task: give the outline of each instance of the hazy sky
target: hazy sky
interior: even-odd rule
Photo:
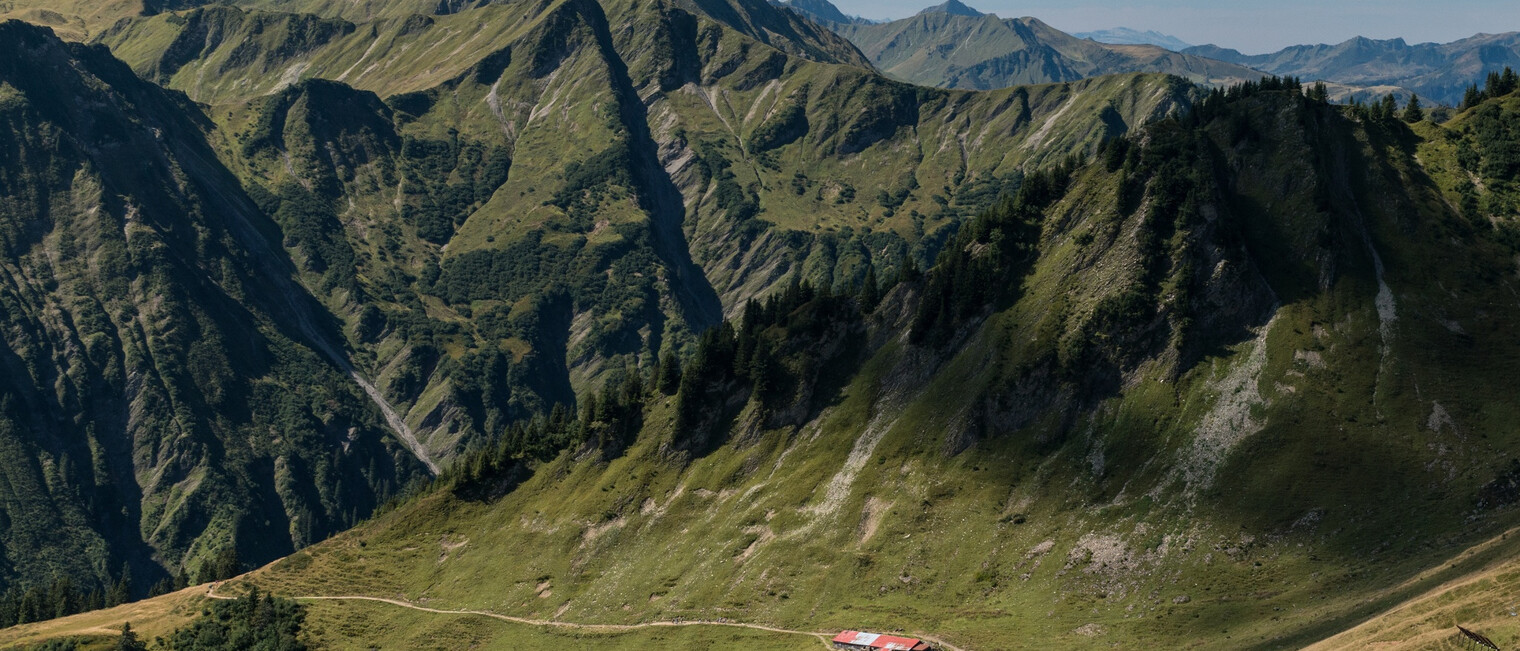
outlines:
[[[1006,17],[1034,16],[1066,32],[1080,32],[1119,26],[1160,31],[1194,44],[1214,43],[1250,54],[1268,52],[1299,43],[1337,43],[1359,35],[1371,38],[1403,37],[1411,43],[1430,41],[1447,42],[1482,32],[1520,31],[1520,0],[1218,0],[1144,0],[1134,3],[1106,0],[962,0],[976,9]],[[880,19],[905,17],[942,0],[833,0],[845,13]]]

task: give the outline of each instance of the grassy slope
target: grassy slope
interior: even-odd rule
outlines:
[[[1473,511],[1472,496],[1513,446],[1500,379],[1516,354],[1498,326],[1515,316],[1481,275],[1505,258],[1481,236],[1452,230],[1459,223],[1412,155],[1421,143],[1403,129],[1360,128],[1323,109],[1296,109],[1270,97],[1252,101],[1246,128],[1223,119],[1207,132],[1237,172],[1217,209],[1239,223],[1249,259],[1278,301],[1274,317],[1256,330],[1230,336],[1192,365],[1156,356],[1125,373],[1124,390],[1079,412],[1069,425],[1050,412],[1020,428],[996,424],[966,452],[949,456],[987,392],[1019,377],[1018,364],[1063,299],[1074,321],[1133,274],[1137,219],[1113,212],[1109,172],[1088,167],[1050,218],[1024,297],[973,332],[948,360],[885,340],[840,394],[808,426],[743,436],[688,464],[660,452],[670,417],[668,402],[650,410],[641,441],[611,463],[564,455],[500,501],[482,504],[439,492],[250,575],[262,587],[286,594],[369,594],[452,608],[583,622],[629,623],[674,618],[727,618],[821,631],[853,627],[931,632],[965,648],[1214,646],[1275,648],[1303,646],[1502,558],[1508,546],[1451,557],[1513,524],[1513,512]],[[1396,317],[1381,334],[1373,250],[1384,260]],[[1208,285],[1242,300],[1256,281],[1244,277]],[[384,627],[357,608],[340,616],[360,628]],[[1084,253],[1083,231],[1114,239]],[[1453,346],[1451,321],[1468,334],[1468,347]],[[899,291],[881,313],[891,314],[912,297]],[[1326,183],[1328,209],[1320,208],[1312,187]]]
[[[1464,648],[1454,629],[1458,624],[1485,634],[1505,648],[1520,639],[1520,627],[1514,619],[1517,542],[1516,530],[1492,530],[1491,536],[1468,547],[1444,545],[1449,559],[1410,579],[1396,598],[1385,598],[1376,614],[1357,626],[1318,643],[1315,648]],[[1477,178],[1458,163],[1456,143],[1471,135],[1472,111],[1441,126],[1421,124],[1414,129],[1420,137],[1415,148],[1431,183],[1444,191],[1438,199],[1456,207],[1463,202],[1459,188]],[[1509,401],[1497,400],[1483,406],[1472,416],[1497,424],[1514,418]],[[1488,101],[1512,115],[1520,108],[1520,98],[1512,96]],[[1481,375],[1482,371],[1454,373],[1444,381],[1470,383]],[[1485,363],[1475,352],[1459,351],[1458,363]],[[1505,357],[1492,368],[1501,373],[1500,366],[1511,366],[1515,360]],[[1495,448],[1491,452],[1499,461],[1512,454]],[[1472,436],[1472,431],[1457,431],[1458,436]],[[1512,280],[1500,279],[1499,283],[1507,287]],[[1513,219],[1514,215],[1500,215],[1500,219]],[[1488,189],[1484,200],[1493,198]]]
[[[109,649],[114,647],[123,623],[130,623],[140,639],[151,640],[155,637],[166,635],[185,625],[198,615],[205,598],[205,588],[197,586],[151,599],[42,622],[0,629],[0,648],[21,648],[60,638],[73,639],[89,649]]]
[[[118,20],[139,13],[142,8],[142,0],[45,0],[15,0],[0,3],[0,20],[16,19],[48,26],[64,38],[81,41],[88,40]]]
[[[121,20],[142,16],[165,15],[181,10],[225,4],[255,10],[307,14],[328,19],[378,25],[416,23],[429,17],[468,14],[480,9],[493,10],[489,0],[357,0],[338,2],[327,0],[236,0],[229,2],[206,0],[108,0],[102,2],[66,0],[8,0],[0,4],[0,19],[17,19],[50,26],[66,39],[83,41],[96,38],[109,31]],[[814,60],[842,63],[870,68],[870,63],[849,41],[820,26],[766,3],[749,0],[703,0],[684,3],[685,7],[710,15],[728,27],[783,51]]]
[[[386,437],[383,421],[312,342],[322,325],[298,326],[315,304],[287,278],[288,269],[263,238],[270,230],[205,143],[205,120],[179,95],[144,82],[100,48],[62,42],[27,24],[0,22],[6,53],[0,69],[0,120],[6,123],[4,145],[5,260],[0,264],[4,330],[0,433],[5,450],[3,579],[30,584],[68,575],[86,589],[110,580],[129,564],[144,588],[165,575],[161,565],[189,570],[244,536],[269,558],[347,526],[417,472]]]
[[[292,125],[347,122],[353,113],[343,106],[298,101],[283,118],[286,152],[243,153],[267,111],[264,95],[302,79],[333,79],[387,99],[397,111],[393,137],[476,142],[510,151],[511,173],[503,184],[474,204],[443,247],[424,241],[398,213],[397,179],[385,169],[404,170],[409,160],[391,144],[335,164],[344,189],[336,199],[367,300],[396,320],[417,310],[395,291],[435,260],[444,263],[472,252],[506,250],[529,237],[542,236],[542,249],[612,257],[586,274],[602,274],[621,257],[658,257],[661,264],[617,272],[617,277],[653,277],[658,306],[578,297],[567,344],[517,337],[496,342],[523,355],[562,356],[569,371],[560,385],[582,391],[633,358],[648,363],[663,345],[681,346],[694,328],[738,309],[747,298],[763,295],[798,267],[817,282],[847,287],[863,279],[868,260],[885,276],[913,254],[924,267],[956,224],[1011,187],[1022,171],[1076,153],[1187,103],[1191,89],[1177,79],[1149,76],[1114,77],[980,94],[919,89],[889,81],[856,66],[823,63],[783,53],[724,25],[734,17],[671,4],[557,2],[501,5],[432,18],[332,24],[292,15],[215,9],[134,20],[100,38],[140,72],[215,105],[216,135],[229,165],[243,180],[269,188],[304,179],[331,149],[316,130]],[[591,163],[620,140],[664,169],[653,178],[672,187],[664,209],[650,204],[649,182],[615,189],[588,208],[565,209],[556,203],[570,163]],[[458,421],[445,372],[394,398],[413,407],[409,422],[441,431],[431,445],[447,457],[476,427],[435,425]],[[518,290],[461,306],[441,301],[414,285],[428,318],[464,332],[443,345],[452,357],[485,344],[468,315],[522,307]],[[413,341],[391,335],[377,343],[353,342],[375,365],[384,383],[403,373]],[[721,162],[762,211],[757,218],[736,218],[705,170]],[[803,132],[761,148],[755,142],[791,106],[803,108]],[[325,301],[353,327],[361,302],[346,291],[332,291]],[[568,388],[538,389],[545,402],[567,399]],[[642,114],[630,108],[635,93],[648,105]],[[704,307],[687,296],[711,296]]]
[[[309,640],[325,649],[406,649],[443,651],[457,648],[545,650],[594,647],[599,649],[698,648],[740,648],[777,651],[802,648],[823,648],[821,644],[799,643],[798,636],[718,627],[688,627],[618,632],[563,630],[510,623],[476,615],[442,615],[413,611],[383,604],[347,601],[339,602],[307,602],[311,619],[321,622],[321,628],[309,630]]]
[[[1255,118],[1213,129],[1218,148],[1233,155],[1221,169],[1240,170],[1227,211],[1241,219],[1255,265],[1282,304],[1269,330],[1240,333],[1174,378],[1164,360],[1131,373],[1125,390],[1070,424],[1049,417],[976,443],[975,454],[943,455],[963,430],[983,388],[1000,386],[1053,313],[1081,315],[1133,278],[1136,217],[1113,214],[1110,175],[1087,171],[1049,231],[1025,298],[993,319],[928,382],[898,365],[913,355],[887,345],[812,428],[767,433],[682,467],[656,455],[664,413],[656,410],[645,442],[609,466],[561,458],[504,501],[484,506],[437,495],[259,575],[286,593],[361,591],[513,613],[551,615],[567,604],[566,619],[623,621],[698,613],[810,627],[910,625],[993,648],[1019,633],[1073,647],[1091,643],[1088,633],[1135,645],[1198,640],[1289,645],[1320,636],[1425,586],[1391,589],[1498,523],[1483,513],[1464,526],[1471,493],[1494,475],[1490,460],[1514,447],[1499,381],[1515,361],[1501,330],[1514,316],[1485,278],[1505,278],[1504,261],[1449,213],[1435,166],[1417,141],[1347,127],[1267,106]],[[863,432],[886,432],[837,503],[826,487]],[[1211,418],[1254,432],[1224,459],[1196,441]],[[1379,330],[1378,287],[1364,234],[1382,256],[1397,315],[1387,338]],[[672,111],[715,135],[740,116],[703,102],[713,117]],[[822,131],[777,152],[838,151],[843,135]],[[988,95],[942,95],[993,115],[1019,91]],[[1071,87],[1025,90],[1030,101],[1057,116]],[[905,139],[878,141],[850,161],[888,160]],[[1079,121],[1042,133],[1077,138],[1093,134]],[[1204,458],[1223,483],[1199,482],[1194,458]],[[1311,193],[1316,174],[1329,186],[1325,214]],[[984,143],[993,170],[1009,151]],[[729,96],[764,93],[733,79]],[[522,549],[557,549],[557,555],[523,558]],[[808,78],[836,88],[844,74]]]
[[[1516,582],[1520,575],[1515,558],[1518,552],[1516,530],[1512,529],[1457,554],[1446,563],[1446,580],[1436,582],[1427,576],[1415,577],[1422,591],[1348,630],[1341,632],[1310,647],[1316,649],[1378,648],[1383,649],[1448,649],[1471,648],[1455,627],[1460,626],[1479,632],[1504,647],[1512,646],[1520,636],[1520,622],[1516,621]]]
[[[915,300],[910,289],[898,290],[878,313],[876,349],[828,406],[803,428],[753,432],[689,462],[662,452],[672,415],[669,401],[652,406],[640,441],[611,462],[565,453],[507,496],[486,504],[438,491],[249,576],[263,588],[290,595],[375,595],[427,605],[578,622],[623,623],[717,617],[819,631],[854,627],[929,632],[965,648],[1176,647],[1287,648],[1329,637],[1391,607],[1484,570],[1495,579],[1490,595],[1471,595],[1487,578],[1395,612],[1422,613],[1446,599],[1474,605],[1391,626],[1378,623],[1346,634],[1421,641],[1459,616],[1491,625],[1502,590],[1514,510],[1475,510],[1473,497],[1517,446],[1505,379],[1518,355],[1504,325],[1516,319],[1507,252],[1455,212],[1447,178],[1455,154],[1435,127],[1355,124],[1332,109],[1269,93],[1243,102],[1204,129],[1227,188],[1199,208],[1207,220],[1190,226],[1203,254],[1220,256],[1201,287],[1208,312],[1249,315],[1254,301],[1271,298],[1271,315],[1232,321],[1243,329],[1219,332],[1198,358],[1167,348],[1123,370],[1121,389],[1073,403],[1079,409],[990,410],[987,396],[1013,396],[1043,347],[1072,334],[1095,306],[1136,279],[1146,205],[1127,215],[1113,204],[1118,173],[1090,165],[1046,219],[1039,257],[1017,302],[997,312],[943,357],[890,338]],[[490,644],[503,624],[324,602],[313,609],[312,634],[387,637],[408,621]]]
[[[160,82],[185,92],[201,102],[222,104],[265,95],[302,78],[337,80],[385,96],[431,88],[451,78],[483,56],[502,49],[533,27],[544,7],[509,3],[452,15],[385,18],[358,24],[338,19],[220,7],[142,18],[119,24],[100,37],[116,55],[143,72],[169,75]],[[160,58],[186,30],[202,30],[218,36],[220,48],[204,51],[175,71],[160,67]],[[252,61],[237,60],[237,56],[247,57],[250,47],[263,55]]]
[[[253,217],[272,235],[278,220],[296,274],[330,310],[362,366],[443,458],[485,436],[494,424],[462,415],[459,360],[491,343],[508,350],[518,375],[554,383],[514,394],[519,417],[596,385],[604,373],[689,341],[691,331],[774,286],[793,268],[840,287],[863,278],[864,261],[875,258],[883,277],[911,254],[926,262],[956,223],[1011,185],[1020,170],[1062,157],[1186,103],[1192,90],[1173,78],[1138,76],[983,94],[917,90],[854,67],[787,55],[686,5],[571,2],[497,6],[423,19],[381,17],[370,23],[219,8],[132,19],[99,37],[144,74],[188,91],[207,108],[176,105],[149,117],[132,114],[143,102],[118,107],[139,151],[156,151],[159,132],[183,131],[196,157],[159,178],[142,179],[135,159],[113,154],[102,164],[123,176],[96,199],[87,179],[57,183],[60,229],[99,230],[112,249],[130,234],[145,247],[119,198],[163,186],[184,200],[145,204],[153,218],[171,221],[187,208],[215,218],[251,208],[250,198],[296,187],[320,195],[308,223],[274,214]],[[238,534],[266,553],[299,547],[344,525],[415,470],[393,451],[359,394],[333,396],[314,391],[289,391],[289,411],[262,400],[246,417],[191,419],[185,435],[168,416],[136,423],[151,435],[96,445],[70,428],[37,453],[24,431],[18,459],[37,459],[11,497],[68,513],[23,518],[11,531],[109,527],[108,534],[73,536],[82,548],[65,551],[44,536],[33,537],[46,554],[22,553],[18,573],[40,578],[67,566],[76,574],[101,579],[119,569],[127,540],[142,583],[158,578],[154,550],[193,568]],[[532,298],[564,278],[544,272],[529,289],[449,304],[419,282],[432,263],[480,250],[500,251],[528,234],[544,235],[539,254],[586,244],[573,278],[649,279],[637,302],[589,297],[549,319],[545,336],[475,332],[476,317],[499,309],[532,322]],[[149,373],[165,340],[163,364],[176,386],[111,400],[80,399],[101,409],[100,426],[115,432],[130,413],[226,413],[199,407],[200,394],[243,396],[242,385],[227,393],[216,360],[185,363],[176,354],[253,338],[211,332],[243,332],[238,310],[217,309],[146,325],[140,340],[124,343],[117,383]],[[447,248],[420,239],[403,210],[414,205],[408,182],[464,176],[458,169],[425,169],[403,150],[408,139],[442,141],[510,147],[512,174],[501,187],[479,189]],[[638,188],[614,187],[590,207],[585,233],[563,228],[574,210],[551,204],[573,159],[591,161],[618,137],[640,152]],[[725,236],[736,230],[711,183],[701,183],[692,155],[700,140],[724,157],[774,225],[753,242]],[[284,435],[266,447],[255,444],[248,468],[198,467],[199,444],[230,433],[258,440],[271,429]],[[785,97],[807,107],[807,133],[761,152],[750,147]],[[11,347],[51,364],[81,359],[64,351],[102,338],[59,321],[54,342],[11,342]],[[56,486],[116,485],[125,505],[91,515],[52,494]],[[312,261],[326,227],[353,253],[355,282],[335,282]],[[299,354],[260,386],[304,386],[321,358],[278,336]],[[142,282],[134,297],[156,309],[172,305],[182,273]],[[93,269],[73,268],[95,258],[62,256],[47,273],[85,296]],[[109,293],[105,323],[132,333],[132,313],[112,307],[122,292]],[[268,518],[233,508],[251,490],[278,484],[258,500]],[[115,370],[70,367],[71,382],[87,387]],[[849,228],[897,238],[887,247],[867,238],[824,240]],[[358,334],[365,306],[382,313],[380,335]],[[17,271],[18,294],[40,293],[49,280]],[[325,458],[283,465],[310,452],[346,449],[333,472]],[[664,207],[652,207],[642,194],[662,180],[670,186]],[[907,157],[917,160],[910,192],[907,174],[879,174]],[[702,315],[680,300],[707,287],[710,303]],[[198,270],[206,242],[176,248]],[[62,319],[90,312],[83,304],[45,307]],[[16,374],[43,395],[58,382]],[[38,249],[35,264],[69,242],[61,238]],[[38,125],[22,111],[14,134],[29,134]],[[8,111],[30,92],[0,91]],[[905,190],[893,212],[875,196]],[[167,458],[178,464],[168,472],[137,473]],[[187,177],[208,183],[210,200],[195,185],[169,188]],[[352,81],[358,88],[312,83],[324,76]],[[87,408],[60,405],[61,424]],[[85,95],[68,90],[35,93],[52,99]],[[810,179],[801,196],[790,188],[799,173]],[[180,230],[222,236],[215,224]],[[239,350],[222,355],[234,361],[261,358]],[[105,93],[118,79],[86,84]],[[682,41],[683,24],[702,38]]]
[[[489,649],[546,650],[593,645],[600,649],[695,648],[739,648],[777,651],[800,648],[798,635],[722,627],[688,626],[619,631],[578,630],[524,625],[478,615],[454,615],[423,612],[381,603],[349,600],[304,600],[309,624],[303,630],[305,643],[321,649],[344,650],[402,649],[411,650]],[[104,610],[0,630],[0,648],[22,648],[50,640],[69,639],[79,643],[83,649],[113,650],[122,623],[130,623],[141,639],[151,640],[191,623],[205,601],[203,585],[171,594]]]

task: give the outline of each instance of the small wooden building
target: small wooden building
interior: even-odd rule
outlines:
[[[835,649],[850,651],[930,651],[931,647],[926,643],[918,639],[854,631],[844,631],[831,640]]]

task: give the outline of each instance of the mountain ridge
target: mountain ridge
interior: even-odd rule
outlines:
[[[1520,80],[1502,73],[1441,124],[1389,101],[1340,107],[1297,79],[1273,77],[1207,90],[1171,74],[1120,74],[978,92],[913,86],[874,72],[859,49],[792,12],[747,0],[557,0],[541,3],[444,3],[407,17],[411,2],[299,3],[300,14],[253,1],[127,16],[86,46],[19,23],[0,23],[0,318],[0,473],[0,618],[36,620],[49,578],[116,587],[190,572],[205,581],[264,566],[215,590],[311,597],[304,635],[315,646],[678,646],[795,648],[797,631],[912,629],[973,648],[1032,638],[1052,647],[1302,646],[1334,635],[1473,568],[1451,566],[1453,549],[1480,548],[1520,519],[1513,395],[1516,250],[1520,250]],[[184,621],[213,590],[189,588],[133,607],[0,632],[5,645],[43,631],[91,636],[129,616]],[[928,13],[910,20],[1079,41],[1039,22]],[[642,623],[716,619],[786,631],[633,628]],[[422,447],[415,455],[386,430],[391,410]],[[1108,46],[1101,52],[1166,57],[1151,46]]]
[[[274,408],[274,394],[259,393],[260,410],[222,425],[213,411],[186,406],[186,422],[249,439],[256,472],[240,476],[241,446],[229,461],[207,460],[200,483],[154,485],[120,526],[163,530],[134,551],[135,594],[168,575],[214,578],[202,570],[237,545],[231,564],[264,562],[344,528],[425,471],[426,459],[444,468],[512,423],[573,412],[607,383],[684,356],[711,325],[786,287],[791,276],[841,288],[929,263],[962,221],[993,202],[1026,172],[1186,108],[1198,94],[1179,80],[1141,75],[976,94],[910,87],[848,62],[824,63],[762,43],[684,4],[608,4],[571,0],[540,6],[494,4],[446,15],[370,22],[224,6],[202,7],[121,21],[100,37],[136,74],[101,46],[47,42],[65,68],[76,50],[108,63],[114,77],[94,84],[109,95],[112,83],[180,99],[161,118],[195,123],[193,179],[211,178],[217,193],[153,209],[183,232],[186,214],[243,215],[259,225],[272,253],[257,255],[297,285],[244,281],[249,297],[304,295],[301,319],[278,297],[256,322],[283,332],[271,345],[308,379],[222,371],[214,354],[182,390],[187,396],[231,386],[292,386],[291,400],[332,400],[331,409]],[[83,586],[114,581],[127,543],[112,538],[60,565]],[[34,491],[10,511],[105,505]],[[7,586],[34,587],[51,571],[38,564],[2,578]],[[14,460],[45,467],[54,453],[21,447]],[[125,461],[111,476],[156,472],[148,460]],[[415,456],[386,432],[387,421],[419,442]],[[113,381],[92,367],[74,370],[86,384]],[[19,113],[16,133],[35,132],[36,113]],[[142,182],[143,189],[179,187],[168,174]],[[50,558],[5,541],[9,557]],[[245,332],[244,310],[215,309]],[[190,498],[184,505],[159,506],[171,488]],[[241,482],[205,501],[227,472]],[[261,430],[265,413],[287,417],[293,422]],[[145,123],[123,102],[117,122]],[[95,97],[59,88],[37,98]],[[477,47],[468,57],[450,54],[472,38]],[[367,384],[396,417],[370,404]],[[833,37],[791,51],[824,51]],[[400,54],[426,41],[433,54]],[[155,524],[156,511],[175,518],[172,526]],[[225,356],[236,370],[248,351]],[[23,395],[43,391],[17,379]],[[167,297],[199,296],[165,287]],[[160,92],[137,75],[176,90]]]
[[[7,561],[7,583],[61,573],[85,587],[117,581],[124,563],[138,578],[133,595],[169,573],[161,564],[191,573],[230,548],[256,559],[307,545],[351,523],[424,470],[390,436],[367,396],[344,373],[314,303],[288,276],[290,269],[266,239],[276,228],[260,216],[231,175],[220,168],[202,130],[210,123],[185,97],[141,81],[101,46],[65,45],[44,29],[9,20],[0,24],[8,54],[0,72],[10,133],[5,160],[8,187],[6,285],[9,327],[4,355],[13,372],[4,389],[7,475],[15,480],[5,496],[9,527],[0,545]],[[35,527],[72,526],[71,543],[92,545],[60,556]],[[285,436],[250,446],[228,444],[277,423]],[[52,470],[47,491],[30,490],[28,460]],[[51,375],[60,386],[56,395],[32,385]],[[36,293],[43,278],[54,278],[60,289]],[[77,484],[100,486],[98,491],[66,491]],[[282,394],[280,386],[300,387],[299,395]],[[65,97],[81,98],[89,106],[73,106]],[[79,260],[58,256],[72,250]]]
[[[919,11],[916,15],[934,14],[939,13],[957,16],[978,17],[987,15],[965,4],[959,0],[947,0],[941,4],[928,7]]]
[[[582,443],[541,462],[514,453],[519,431],[480,452],[427,493],[351,531],[218,588],[233,594],[249,585],[288,594],[378,596],[433,608],[612,626],[667,619],[764,622],[790,630],[920,630],[969,649],[1028,635],[1053,648],[1089,648],[1095,639],[1122,646],[1161,647],[1212,640],[1253,649],[1310,645],[1483,565],[1487,556],[1452,557],[1471,543],[1479,550],[1515,524],[1508,470],[1493,455],[1516,443],[1503,418],[1485,417],[1503,391],[1488,380],[1520,357],[1504,325],[1518,309],[1483,275],[1514,273],[1502,232],[1470,229],[1453,174],[1458,148],[1441,127],[1321,103],[1278,81],[1209,96],[1188,118],[1154,123],[1133,140],[1114,140],[1091,160],[1048,167],[966,228],[933,269],[870,294],[829,294],[800,283],[707,337],[676,388],[615,389],[584,419],[562,425]],[[1483,178],[1511,179],[1501,148],[1471,141],[1483,120],[1504,120],[1518,99],[1508,94],[1457,118],[1457,141],[1479,146]],[[395,611],[314,609],[366,643],[434,635],[438,629],[399,630],[378,623]],[[555,644],[553,632],[432,626],[471,643]],[[641,425],[632,441],[598,435],[631,413]],[[609,633],[608,644],[637,645],[639,632]],[[778,650],[796,640],[744,640]],[[1395,640],[1419,641],[1444,621]],[[552,554],[510,554],[523,548],[561,550]]]
[[[1268,54],[1245,55],[1235,50],[1212,45],[1189,48],[1187,52],[1257,68],[1275,75],[1291,75],[1310,80],[1322,79],[1359,86],[1392,86],[1405,88],[1427,99],[1454,106],[1460,103],[1468,86],[1482,84],[1487,73],[1520,65],[1520,32],[1480,34],[1448,43],[1420,43],[1411,45],[1401,38],[1381,40],[1358,37],[1336,44],[1296,45]]]
[[[874,22],[857,16],[850,16],[845,14],[836,6],[827,0],[772,0],[773,4],[803,13],[815,21],[825,25],[833,23],[849,24]]]
[[[1170,50],[1180,52],[1194,46],[1173,36],[1152,30],[1140,30],[1124,27],[1117,27],[1111,29],[1082,32],[1073,32],[1074,36],[1111,44],[1154,45]],[[1209,55],[1199,52],[1203,56]]]
[[[1095,75],[1134,72],[1172,73],[1196,83],[1225,84],[1260,78],[1259,72],[1244,66],[1171,51],[1151,45],[1108,45],[1066,34],[1035,18],[1002,19],[992,15],[965,16],[941,12],[931,12],[888,23],[864,25],[835,25],[833,29],[852,41],[877,67],[890,76],[913,83],[952,88],[984,90],[1021,84],[1069,81]]]

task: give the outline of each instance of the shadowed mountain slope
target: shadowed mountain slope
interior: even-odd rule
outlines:
[[[383,432],[388,405],[447,470],[432,488],[344,534],[257,571],[250,580],[288,595],[377,597],[438,609],[609,624],[723,618],[798,630],[915,628],[972,649],[1032,638],[1053,647],[1299,646],[1325,638],[1455,575],[1451,553],[1514,526],[1513,336],[1520,134],[1512,128],[1516,88],[1500,88],[1448,125],[1407,124],[1379,108],[1329,106],[1276,79],[1206,96],[1178,76],[1122,75],[979,92],[914,87],[759,34],[769,14],[750,6],[567,0],[466,6],[410,19],[204,7],[126,20],[100,38],[131,70],[190,98],[146,84],[99,46],[66,45],[39,29],[14,25],[0,106],[14,126],[1,177],[11,202],[8,309],[10,457],[30,487],[6,503],[4,535],[16,585],[59,570],[89,576],[125,557],[142,569],[202,557],[231,536],[263,555],[292,551],[356,517],[420,466]],[[449,612],[316,609],[312,627],[355,646],[385,643],[396,622]],[[143,536],[47,538],[59,526],[106,531],[102,521]],[[126,487],[122,502],[82,500],[78,486]],[[376,385],[377,407],[344,374],[347,359]],[[119,422],[153,428],[93,441]],[[454,647],[496,634],[476,631],[443,640]]]
[[[1197,92],[1179,79],[1156,76],[1116,77],[979,94],[910,87],[850,63],[824,63],[762,43],[686,4],[498,3],[439,15],[367,21],[216,6],[132,18],[101,38],[142,76],[188,94],[189,99],[146,83],[99,46],[68,45],[20,24],[8,101],[18,144],[4,168],[14,189],[17,296],[33,296],[10,345],[28,374],[13,376],[17,476],[35,478],[6,514],[61,512],[10,528],[11,585],[34,586],[56,570],[86,584],[116,576],[123,558],[132,562],[140,590],[167,571],[194,570],[236,541],[243,561],[260,561],[319,539],[361,517],[430,462],[444,465],[519,422],[576,412],[592,391],[695,350],[700,333],[798,278],[842,290],[928,266],[965,221],[1019,185],[1025,175],[1189,106]],[[173,244],[129,268],[152,279],[123,294],[118,267],[77,271],[109,289],[60,282],[93,254],[65,255],[100,219],[130,245],[141,223]],[[74,178],[42,164],[35,152],[73,146],[55,157],[101,174],[99,210]],[[68,291],[93,298],[106,316],[90,329],[48,321],[73,309]],[[57,245],[37,240],[66,213],[75,216]],[[57,541],[36,532],[67,527],[98,532]],[[18,424],[37,408],[55,423],[43,429]],[[100,104],[111,117],[55,121]],[[70,337],[102,347],[99,360],[81,355]],[[142,329],[141,342],[110,343],[130,326]],[[80,497],[74,490],[92,484],[112,497]],[[132,325],[161,308],[175,319]],[[62,71],[55,81],[29,76],[32,68]],[[536,441],[552,452],[566,441]],[[106,150],[108,137],[131,143]]]
[[[332,358],[343,349],[324,312],[290,277],[291,267],[278,248],[276,226],[260,214],[205,140],[212,125],[185,97],[144,82],[100,46],[65,45],[44,29],[8,21],[0,26],[0,117],[6,124],[0,155],[4,253],[1,298],[6,328],[0,347],[0,438],[5,448],[0,563],[6,584],[33,584],[66,575],[84,589],[118,580],[124,564],[133,570],[138,594],[172,568],[195,571],[203,561],[230,547],[251,561],[276,557],[345,528],[423,470],[398,441],[388,438],[386,420]]]
[[[962,221],[1016,185],[1023,174],[1186,106],[1193,91],[1182,80],[1159,77],[1116,77],[979,94],[913,88],[857,67],[793,57],[674,4],[635,5],[564,2],[538,9],[524,5],[491,6],[403,26],[311,28],[327,19],[216,7],[122,23],[102,38],[142,73],[216,106],[225,157],[267,209],[278,212],[283,197],[314,193],[343,212],[349,246],[358,252],[357,292],[327,272],[310,271],[307,284],[352,326],[352,345],[374,358],[376,374],[440,456],[451,456],[493,424],[546,411],[631,365],[647,365],[692,343],[696,333],[798,274],[839,289],[895,273],[909,260],[924,268]],[[490,358],[509,351],[516,392],[490,401],[457,376],[477,353]],[[447,46],[461,24],[498,26],[470,37],[491,44],[463,57]],[[425,56],[400,55],[424,43],[439,43]],[[290,38],[314,28],[325,38]]]
[[[1058,167],[1028,178],[1017,195],[968,224],[931,270],[870,300],[797,287],[705,339],[677,390],[644,386],[614,396],[563,430],[581,443],[545,462],[521,453],[518,430],[456,468],[432,494],[244,579],[292,595],[383,595],[409,603],[569,622],[625,623],[722,618],[806,631],[863,628],[926,632],[962,648],[995,648],[1011,639],[1040,639],[1043,646],[1298,648],[1472,570],[1456,552],[1515,526],[1510,401],[1503,381],[1520,355],[1506,329],[1520,311],[1512,296],[1515,219],[1504,142],[1486,134],[1486,114],[1518,101],[1512,95],[1462,117],[1453,131],[1309,102],[1295,90],[1267,86],[1207,100],[1189,120],[1160,122],[1082,165]],[[1462,189],[1461,144],[1476,151],[1486,190]],[[385,610],[344,615],[352,630],[374,631]],[[621,443],[597,433],[620,428],[635,413],[638,435]]]

